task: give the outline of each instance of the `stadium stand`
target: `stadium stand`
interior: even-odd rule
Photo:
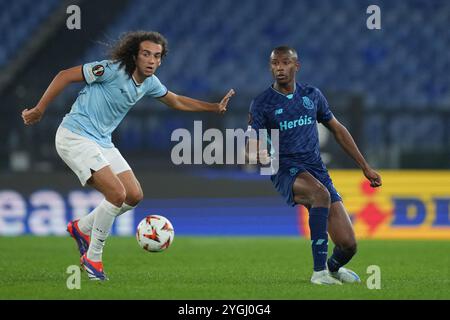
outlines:
[[[125,1],[120,13],[103,24],[100,31],[81,42],[77,50],[83,53],[74,58],[52,56],[52,65],[68,66],[106,58],[107,46],[124,32],[138,29],[157,30],[169,39],[169,56],[157,76],[173,91],[203,98],[218,97],[229,88],[235,88],[238,93],[233,106],[236,121],[228,124],[237,127],[245,127],[246,112],[251,98],[269,85],[271,80],[267,65],[269,52],[275,45],[288,44],[298,49],[302,65],[298,81],[310,83],[325,92],[338,115],[348,112],[344,104],[334,104],[334,93],[363,96],[361,119],[365,123],[361,132],[365,150],[374,156],[379,149],[401,151],[416,148],[422,152],[447,149],[450,144],[450,61],[446,52],[450,52],[450,2],[444,0],[378,1],[382,13],[381,30],[368,30],[366,25],[368,1],[350,1],[314,0],[295,1],[285,0],[264,2],[253,0],[239,2],[224,0],[167,1],[147,0]],[[15,28],[1,35],[4,45],[0,47],[0,65],[5,64],[32,29],[49,14],[57,1],[42,1],[32,19],[23,18],[31,0],[13,2],[14,9],[1,11],[0,26]],[[118,145],[136,151],[147,148],[162,150],[168,146],[148,142],[154,140],[144,137],[158,135],[167,139],[170,127],[186,123],[175,115],[161,119],[161,123],[173,120],[173,125],[165,126],[156,120],[144,118],[140,116],[127,118],[118,131]],[[58,105],[65,106],[65,113],[73,100],[79,87],[73,87],[58,98]],[[29,95],[19,102],[35,101],[41,90],[33,92],[30,87]],[[143,113],[149,101],[144,101],[135,108]],[[57,49],[62,50],[67,44],[59,37]],[[37,74],[42,78],[44,64]],[[379,162],[388,168],[392,163]],[[7,5],[2,0],[0,7]],[[96,3],[99,11],[102,4]]]
[[[29,38],[38,25],[44,21],[52,12],[58,4],[58,0],[37,1],[27,0],[19,0],[11,2],[2,0],[0,3],[0,44],[0,68],[13,59],[16,52]]]

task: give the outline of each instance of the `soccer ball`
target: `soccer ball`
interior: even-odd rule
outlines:
[[[174,237],[174,230],[172,225],[170,221],[166,218],[162,216],[158,215],[150,215],[145,218],[141,220],[137,227],[136,236],[137,241],[140,246],[145,250],[151,252],[160,252],[166,250],[170,246],[173,241]]]

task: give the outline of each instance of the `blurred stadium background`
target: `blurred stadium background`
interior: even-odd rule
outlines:
[[[34,106],[58,71],[83,63],[108,58],[108,48],[123,32],[140,29],[159,31],[169,39],[169,52],[157,75],[170,91],[202,99],[217,100],[231,87],[237,92],[226,115],[190,114],[170,110],[153,100],[144,99],[130,112],[115,133],[114,142],[133,168],[144,189],[145,200],[135,211],[120,218],[115,227],[116,234],[132,234],[135,226],[144,215],[154,213],[165,215],[174,223],[177,234],[194,235],[307,235],[306,216],[302,209],[287,207],[276,193],[267,177],[260,177],[253,168],[238,166],[175,166],[170,159],[170,152],[175,143],[169,138],[175,128],[193,129],[193,120],[202,120],[204,128],[246,128],[248,108],[252,98],[272,83],[267,61],[271,48],[286,43],[298,49],[302,66],[298,80],[319,87],[325,94],[335,114],[348,128],[368,161],[383,174],[384,187],[377,191],[367,188],[362,175],[351,160],[325,131],[321,130],[321,145],[324,159],[353,219],[359,237],[389,238],[393,237],[450,238],[450,58],[450,2],[445,0],[374,1],[292,0],[263,1],[197,0],[58,1],[0,0],[0,135],[3,141],[0,146],[0,235],[17,235],[28,233],[43,235],[64,234],[66,222],[73,217],[86,214],[100,199],[98,194],[80,187],[77,179],[59,158],[54,147],[54,135],[63,115],[68,112],[82,85],[69,87],[50,107],[40,123],[31,127],[25,127],[20,116],[22,109]],[[81,30],[70,30],[66,27],[67,7],[74,4],[81,8]],[[381,9],[381,30],[367,30],[367,6],[377,4]]]

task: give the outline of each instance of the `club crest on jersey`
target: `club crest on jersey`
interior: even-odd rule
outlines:
[[[303,106],[307,109],[314,109],[314,105],[313,101],[306,96],[305,96],[303,97],[302,98],[303,102]]]
[[[299,171],[299,169],[295,167],[293,167],[289,169],[290,173],[291,176],[295,176]]]
[[[97,65],[92,68],[92,72],[95,76],[99,77],[103,75],[104,73],[104,67],[101,65]]]

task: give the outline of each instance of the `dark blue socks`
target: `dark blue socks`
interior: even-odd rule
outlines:
[[[325,270],[326,266],[328,251],[328,241],[327,224],[329,209],[322,207],[316,207],[310,209],[309,214],[309,224],[311,236],[311,240],[312,250],[314,265],[314,271],[318,271]]]
[[[342,249],[336,246],[333,251],[333,255],[329,258],[327,263],[329,271],[331,272],[335,272],[339,270],[339,268],[343,266],[349,262],[355,253],[355,249]]]

